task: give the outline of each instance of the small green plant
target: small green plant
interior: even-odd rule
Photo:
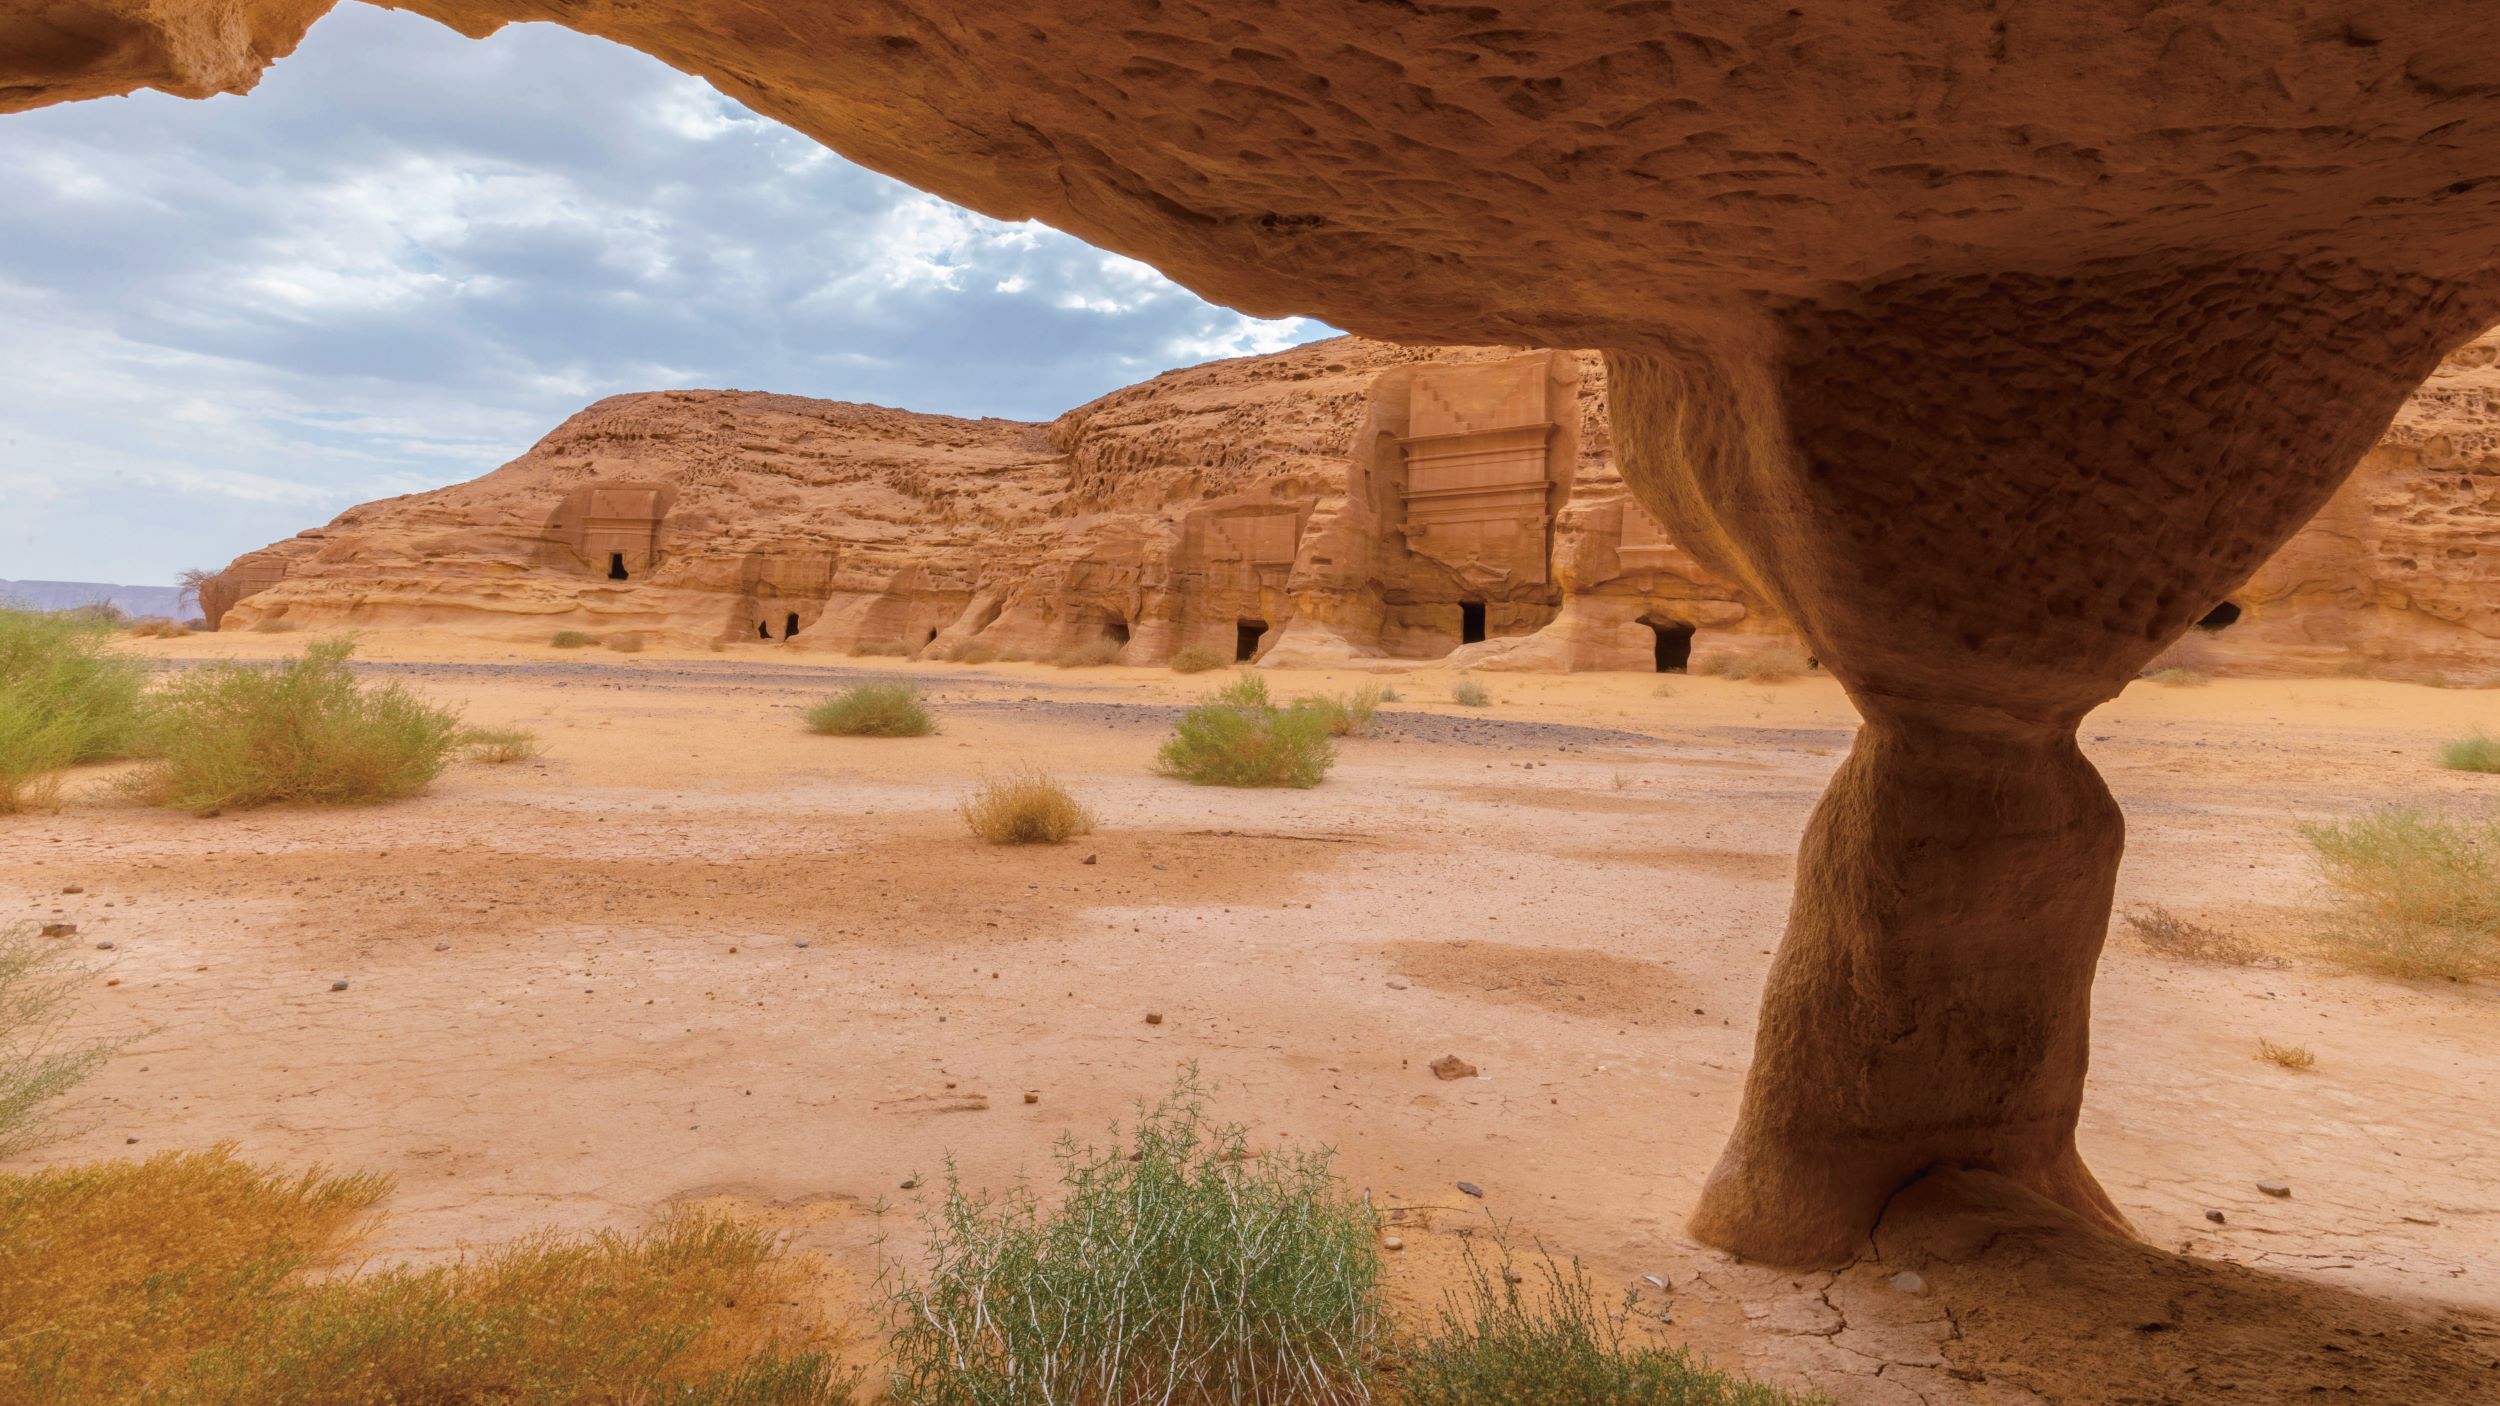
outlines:
[[[602,639],[601,644],[610,651],[622,653],[639,653],[646,648],[646,638],[640,631],[626,631],[609,634]]]
[[[1295,700],[1293,707],[1315,712],[1323,718],[1331,735],[1341,737],[1367,735],[1382,697],[1382,691],[1376,688],[1365,688],[1343,695],[1310,695]]]
[[[1158,773],[1203,785],[1311,787],[1319,783],[1336,759],[1327,716],[1303,706],[1278,710],[1270,700],[1263,677],[1245,670],[1234,683],[1185,713],[1156,758]]]
[[[2347,821],[2302,825],[2301,830],[2337,898],[2316,936],[2323,954],[2343,965],[2400,978],[2462,981],[2491,971],[2500,960],[2500,817],[2458,819],[2411,806],[2397,806]]]
[[[1002,777],[986,780],[959,808],[969,828],[978,838],[993,844],[1058,843],[1094,829],[1092,813],[1058,782],[1038,768],[1026,767]]]
[[[56,798],[60,771],[70,766],[125,756],[142,740],[145,664],[104,651],[114,626],[93,613],[45,612],[0,606],[0,814],[50,807]]]
[[[1536,1284],[1513,1268],[1507,1249],[1500,1254],[1498,1277],[1469,1240],[1463,1253],[1468,1281],[1446,1299],[1437,1328],[1410,1346],[1400,1384],[1400,1406],[1812,1406],[1824,1398],[1800,1397],[1713,1369],[1682,1350],[1626,1345],[1619,1322],[1635,1305],[1627,1296],[1623,1316],[1600,1309],[1585,1272],[1575,1259],[1567,1269],[1543,1254]]]
[[[2143,675],[2145,680],[2158,686],[2170,688],[2191,688],[2208,686],[2212,681],[2211,675],[2198,670],[2182,667],[2168,667]]]
[[[2471,737],[2450,742],[2441,747],[2440,762],[2445,769],[2488,774],[2500,774],[2500,740],[2478,734]]]
[[[524,728],[471,728],[460,732],[458,741],[474,762],[497,765],[515,764],[536,759],[543,753],[543,744],[536,733]]]
[[[50,1140],[56,1130],[44,1108],[97,1070],[117,1047],[109,1043],[69,1041],[64,1034],[69,1005],[86,974],[66,962],[58,945],[37,937],[31,923],[0,926],[0,1159],[8,1159]]]
[[[949,1169],[942,1204],[930,1219],[930,1274],[901,1282],[890,1394],[903,1406],[1144,1406],[1148,1403],[1351,1406],[1372,1401],[1372,1368],[1385,1328],[1374,1214],[1337,1180],[1327,1151],[1250,1154],[1245,1130],[1209,1121],[1194,1070],[1160,1104],[1142,1109],[1124,1148],[1059,1143],[1059,1195],[1048,1209],[1028,1186],[979,1199]]]
[[[331,1274],[390,1187],[381,1177],[286,1173],[250,1166],[221,1149],[0,1176],[0,1380],[14,1401],[182,1403],[186,1406],[392,1406],[415,1402],[606,1406],[621,1402],[756,1406],[836,1406],[850,1399],[850,1382],[811,1343],[825,1336],[813,1321],[786,1308],[798,1277],[767,1231],[686,1212],[641,1235],[539,1236],[439,1267]]]
[[[1183,647],[1174,653],[1167,665],[1172,672],[1184,674],[1202,673],[1224,667],[1229,661],[1225,655],[1215,649],[1194,645]]]
[[[557,648],[581,648],[598,644],[598,637],[588,632],[567,629],[556,632],[551,639],[551,646]]]
[[[349,803],[402,797],[420,791],[443,771],[462,736],[456,712],[428,703],[399,683],[360,686],[347,666],[354,642],[341,638],[313,643],[301,657],[268,667],[226,662],[194,670],[163,688],[155,711],[152,764],[128,783],[143,800],[203,814],[283,802]]]
[[[1053,656],[1050,662],[1060,668],[1099,667],[1117,663],[1124,647],[1122,643],[1106,638],[1100,638],[1070,647]]]
[[[1491,705],[1494,700],[1489,690],[1480,682],[1472,678],[1463,676],[1453,683],[1450,692],[1451,701],[1465,707],[1483,707]]]
[[[829,735],[887,737],[919,737],[936,731],[935,718],[913,685],[902,682],[871,682],[852,686],[811,706],[804,715],[807,731]]]

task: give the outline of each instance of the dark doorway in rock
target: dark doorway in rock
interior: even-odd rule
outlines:
[[[1461,644],[1470,644],[1481,642],[1486,638],[1486,604],[1481,601],[1461,601]]]
[[[1250,662],[1256,655],[1259,643],[1269,627],[1264,620],[1244,620],[1237,621],[1236,642],[1236,662]]]
[[[784,640],[793,637],[800,631],[800,617],[796,612],[786,614]]]
[[[630,578],[622,552],[611,552],[607,579],[622,581]]]
[[[759,619],[756,626],[759,639],[767,640],[771,639],[768,622]]]
[[[1647,622],[1654,635],[1654,669],[1661,673],[1682,673],[1687,671],[1695,629],[1693,625],[1673,621],[1661,622]]]
[[[938,633],[937,628],[931,627],[924,630],[920,643],[920,647],[925,648],[934,641]]]
[[[1114,617],[1105,621],[1105,638],[1118,645],[1124,646],[1130,641],[1130,628],[1125,620]]]
[[[2242,611],[2235,603],[2226,600],[2216,606],[2197,621],[2197,628],[2209,631],[2219,631],[2232,625],[2241,617]]]

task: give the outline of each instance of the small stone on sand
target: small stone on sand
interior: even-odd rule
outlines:
[[[1481,1199],[1484,1195],[1482,1188],[1472,1182],[1464,1181],[1455,1182],[1456,1189],[1468,1196]]]
[[[1928,1284],[1921,1275],[1913,1271],[1905,1271],[1891,1277],[1890,1284],[1898,1291],[1916,1296],[1924,1296],[1928,1291]]]
[[[1145,1015],[1145,1023],[1152,1025],[1159,1025],[1163,1023],[1164,1016],[1159,1012],[1150,1012]]]
[[[2256,1185],[2261,1192],[2272,1197],[2287,1198],[2291,1196],[2291,1189],[2288,1184],[2272,1181],[2260,1181]]]
[[[1460,1059],[1453,1054],[1448,1054],[1431,1062],[1429,1067],[1437,1078],[1446,1081],[1477,1077],[1478,1071],[1475,1066]]]
[[[334,980],[330,988],[334,992],[344,991],[349,989],[349,982],[343,979],[338,980]]]
[[[2225,1215],[2220,1209],[2207,1209],[2204,1213],[2205,1219],[2212,1223],[2219,1224],[2227,1223]]]
[[[45,937],[66,937],[75,935],[77,931],[77,924],[73,922],[43,923],[39,932]]]
[[[1039,1099],[1038,1093],[1034,1092],[1027,1092],[1023,1094],[1023,1102],[1029,1105],[1038,1103]]]

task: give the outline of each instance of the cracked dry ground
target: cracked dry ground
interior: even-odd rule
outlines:
[[[1454,1271],[1459,1234],[1498,1217],[1642,1297],[1641,1337],[1692,1344],[1724,1365],[1856,1403],[2500,1400],[2500,1132],[2489,1115],[2500,1064],[2492,989],[2401,985],[2321,968],[2300,952],[2313,886],[2294,823],[2408,796],[2500,805],[2500,785],[2434,769],[2432,745],[2492,721],[2500,696],[2346,681],[2131,690],[2084,731],[2133,826],[2121,903],[2158,902],[2285,954],[2272,968],[2181,965],[2115,936],[2099,981],[2083,1149],[2147,1243],[2114,1245],[2000,1206],[1985,1178],[1935,1177],[1899,1197],[1867,1260],[1835,1273],[1779,1273],[1695,1247],[1680,1228],[1732,1116],[1797,833],[1847,743],[1852,714],[1829,682],[1496,677],[1486,711],[1445,704],[1447,675],[1401,677],[1385,737],[1349,742],[1337,773],[1313,792],[1202,791],[1147,772],[1171,707],[1211,686],[1150,671],[929,668],[944,730],[920,740],[826,739],[798,731],[795,707],[863,672],[764,653],[549,664],[545,652],[379,636],[366,652],[482,723],[532,726],[549,744],[540,764],[458,767],[423,798],[383,807],[194,818],[129,809],[83,777],[63,814],[4,822],[0,882],[6,917],[74,922],[96,968],[85,1026],[140,1037],[90,1088],[79,1135],[23,1164],[233,1142],[256,1160],[381,1170],[397,1178],[375,1249],[424,1258],[536,1227],[632,1226],[687,1198],[761,1214],[827,1258],[826,1293],[850,1297],[919,1235],[904,1180],[954,1161],[979,1186],[1042,1170],[1054,1136],[1098,1132],[1193,1061],[1266,1146],[1327,1145],[1400,1229],[1394,1292],[1427,1307]],[[985,849],[967,837],[952,807],[981,771],[1031,759],[1052,766],[1101,812],[1100,833],[1062,848]],[[157,654],[276,653],[287,641],[218,638],[148,646]],[[2307,1074],[2252,1059],[2259,1036],[2314,1049]],[[1352,675],[1273,678],[1280,694],[1360,684]],[[1450,1052],[1483,1077],[1444,1083],[1425,1067]]]

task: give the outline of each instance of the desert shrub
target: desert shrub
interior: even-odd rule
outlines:
[[[899,682],[875,682],[853,685],[811,706],[804,715],[807,730],[818,734],[851,736],[906,737],[927,735],[935,730],[935,719],[913,684]]]
[[[1220,651],[1202,646],[1184,646],[1174,653],[1167,666],[1174,672],[1184,674],[1196,674],[1224,667],[1230,660]]]
[[[1746,681],[1776,684],[1791,681],[1804,675],[1812,666],[1803,652],[1787,646],[1774,646],[1758,650],[1712,654],[1694,663],[1687,672],[1721,677],[1733,681]]]
[[[2120,916],[2148,949],[2161,956],[2176,959],[2232,965],[2251,965],[2266,959],[2263,949],[2237,936],[2179,917],[2160,904],[2146,904],[2125,909]]]
[[[1465,707],[1483,707],[1491,705],[1494,700],[1489,690],[1480,682],[1470,677],[1461,677],[1453,683],[1449,695],[1453,702]]]
[[[975,836],[994,844],[1057,843],[1095,828],[1092,813],[1060,784],[1040,769],[1026,768],[986,781],[961,804],[961,812]]]
[[[2187,688],[2208,686],[2212,681],[2211,675],[2198,670],[2182,667],[2167,667],[2152,672],[2143,676],[2145,680],[2159,686],[2173,688]]]
[[[849,1399],[848,1385],[821,1355],[785,1346],[783,1337],[812,1336],[812,1324],[784,1317],[794,1272],[766,1232],[685,1213],[640,1236],[538,1237],[443,1268],[383,1270],[311,1281],[341,1259],[389,1185],[378,1177],[280,1173],[247,1165],[222,1148],[0,1177],[0,1397],[67,1402],[143,1401],[199,1406],[382,1406],[386,1403],[527,1402],[550,1406],[628,1401],[829,1406]]]
[[[115,1047],[109,1043],[68,1041],[64,1035],[68,1006],[86,974],[69,965],[57,945],[37,937],[31,924],[0,926],[0,1159],[9,1158],[49,1140],[55,1129],[44,1108],[99,1068]]]
[[[1824,1398],[1798,1396],[1718,1371],[1692,1358],[1685,1350],[1627,1346],[1615,1315],[1599,1307],[1584,1271],[1575,1260],[1567,1270],[1545,1255],[1535,1284],[1513,1269],[1505,1251],[1497,1277],[1470,1241],[1465,1253],[1467,1283],[1447,1296],[1437,1328],[1409,1345],[1397,1399],[1405,1406],[1809,1406]]]
[[[1060,651],[1049,660],[1055,667],[1066,668],[1107,666],[1117,662],[1124,647],[1121,643],[1105,638],[1088,641]]]
[[[161,616],[144,616],[131,620],[127,627],[129,633],[135,636],[149,638],[178,638],[190,632],[184,624],[169,617]]]
[[[166,686],[159,695],[151,764],[130,782],[135,793],[149,802],[205,814],[282,802],[348,803],[401,797],[421,790],[443,771],[462,736],[455,711],[430,704],[401,684],[359,685],[347,665],[354,642],[343,638],[313,643],[301,657],[268,667],[228,663],[196,669]]]
[[[847,653],[856,657],[905,657],[912,653],[911,649],[899,641],[883,640],[862,640],[851,646]]]
[[[72,765],[124,756],[141,740],[144,663],[104,652],[112,627],[91,616],[0,607],[0,814],[48,806],[56,793],[59,771]]]
[[[578,648],[587,647],[598,643],[598,637],[588,632],[567,629],[556,632],[550,642],[553,648]]]
[[[625,631],[608,634],[601,641],[603,647],[613,652],[628,653],[639,653],[646,647],[646,638],[640,631]]]
[[[1378,696],[1381,702],[1396,702],[1402,700],[1402,695],[1395,687],[1383,687],[1378,690]]]
[[[2302,825],[2301,830],[2336,898],[2316,937],[2323,954],[2345,966],[2402,978],[2463,980],[2490,970],[2500,959],[2500,818],[2459,819],[2400,805],[2348,821]]]
[[[1157,772],[1201,785],[1312,787],[1320,781],[1336,760],[1327,717],[1305,707],[1278,709],[1270,702],[1264,679],[1245,670],[1236,681],[1204,703],[1187,711],[1157,755]]]
[[[1293,707],[1314,712],[1323,717],[1330,735],[1342,737],[1366,735],[1382,698],[1382,691],[1376,688],[1366,688],[1339,695],[1310,695],[1295,700]]]
[[[458,744],[466,750],[471,760],[494,765],[515,764],[536,759],[544,752],[541,740],[533,731],[521,728],[470,728],[458,734]]]
[[[932,1265],[926,1280],[906,1279],[898,1292],[891,1391],[904,1406],[1144,1406],[1149,1403],[1321,1406],[1367,1402],[1384,1323],[1374,1213],[1336,1180],[1327,1151],[1249,1153],[1244,1129],[1210,1122],[1193,1074],[1161,1102],[1141,1111],[1124,1150],[1060,1143],[1058,1204],[1048,1209],[1028,1186],[987,1199],[973,1197],[951,1172],[930,1228]]]
[[[2447,769],[2480,773],[2500,773],[2500,739],[2479,735],[2450,742],[2441,747],[2440,764]]]
[[[2304,1071],[2314,1068],[2316,1061],[2314,1053],[2305,1047],[2296,1045],[2278,1044],[2264,1037],[2259,1037],[2256,1059],[2290,1070]]]

